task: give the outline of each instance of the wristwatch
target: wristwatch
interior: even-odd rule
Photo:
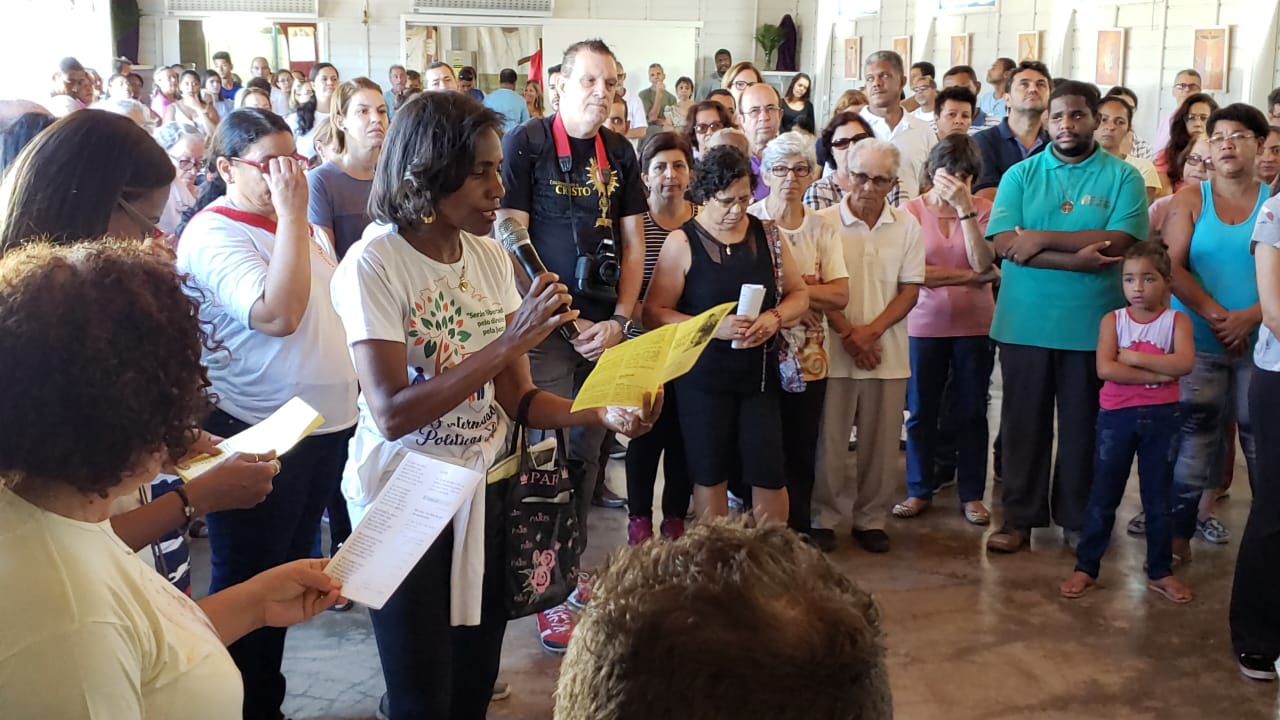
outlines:
[[[630,334],[634,327],[634,324],[631,318],[620,314],[616,314],[609,319],[618,323],[621,327],[624,335]]]

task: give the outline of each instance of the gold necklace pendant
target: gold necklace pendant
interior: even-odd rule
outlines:
[[[459,288],[464,291],[470,291],[470,284],[466,277],[460,277]]]
[[[1073,203],[1069,200],[1065,200],[1060,207],[1062,213],[1067,214],[1071,213],[1073,211],[1074,207]]]

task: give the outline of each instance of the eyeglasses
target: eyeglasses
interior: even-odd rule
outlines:
[[[876,188],[886,189],[897,183],[899,179],[895,177],[872,176],[861,172],[853,172],[850,176],[855,186],[865,185],[869,180]]]
[[[1201,87],[1199,84],[1193,83],[1176,83],[1173,87],[1177,90],[1185,92],[1196,92],[1200,91]]]
[[[198,167],[203,163],[203,159],[199,160],[187,157],[181,157],[170,155],[171,160],[175,162],[178,168],[183,171],[189,171]]]
[[[1208,139],[1211,146],[1217,146],[1229,141],[1234,146],[1247,140],[1254,140],[1258,137],[1253,134],[1245,132],[1237,132],[1226,136],[1215,134]]]
[[[131,222],[137,225],[143,237],[147,239],[158,239],[164,236],[164,232],[157,227],[140,211],[130,203],[122,198],[118,198],[117,204],[129,218]]]
[[[731,83],[731,87],[740,91],[744,90],[755,83],[751,81],[741,80],[736,80]]]
[[[925,85],[921,85],[912,88],[913,93],[923,93],[929,90],[935,89],[931,86]]]
[[[729,210],[736,206],[744,208],[749,207],[754,198],[750,195],[734,198],[724,198],[717,196],[712,196],[712,199],[722,208]]]
[[[1211,170],[1213,166],[1213,161],[1209,158],[1193,153],[1188,156],[1185,163],[1194,167],[1202,166],[1207,170]]]
[[[753,107],[742,112],[743,115],[754,119],[766,115],[772,116],[781,113],[781,108],[777,105],[766,105]]]
[[[725,127],[724,123],[717,121],[710,123],[699,123],[694,125],[695,134],[701,135],[717,131]]]
[[[265,158],[261,161],[254,161],[238,157],[228,158],[233,162],[238,162],[255,168],[265,175],[270,175],[270,161],[274,159],[290,158],[298,162],[305,163],[308,159],[296,153],[279,156],[269,158]]]
[[[843,149],[851,144],[855,144],[861,141],[873,137],[869,134],[865,133],[861,133],[850,137],[838,138],[833,138],[830,143],[832,149]]]
[[[812,168],[806,164],[792,167],[782,164],[775,164],[770,169],[771,175],[781,178],[785,177],[790,173],[794,173],[797,178],[809,177]]]

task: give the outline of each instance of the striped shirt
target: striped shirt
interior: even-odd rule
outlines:
[[[663,228],[654,220],[650,212],[646,211],[644,215],[644,228],[643,233],[645,245],[644,268],[640,297],[643,302],[658,259],[663,244],[672,231]],[[633,323],[633,328],[630,334],[632,338],[644,333],[644,328],[637,323]],[[698,205],[693,205],[693,213],[695,217],[700,209]]]

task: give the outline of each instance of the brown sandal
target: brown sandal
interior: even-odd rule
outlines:
[[[991,516],[989,510],[980,502],[974,503],[967,503],[963,509],[964,515],[967,521],[976,526],[985,526],[989,524]],[[976,507],[970,507],[970,505],[976,505]]]
[[[1097,587],[1096,579],[1090,577],[1085,573],[1077,571],[1080,574],[1084,575],[1086,579],[1086,584],[1079,590],[1070,590],[1065,589],[1066,581],[1061,584],[1059,590],[1062,597],[1068,599],[1079,599]],[[1068,578],[1068,581],[1074,579],[1076,573],[1073,573],[1072,577]]]

